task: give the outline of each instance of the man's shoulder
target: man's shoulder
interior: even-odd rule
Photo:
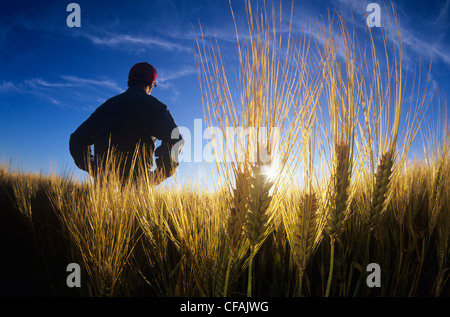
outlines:
[[[132,99],[136,98],[141,101],[142,101],[147,105],[153,108],[159,109],[162,110],[166,110],[167,106],[155,97],[144,92],[143,90],[130,88],[123,94],[126,99],[127,97],[125,96],[133,96]]]
[[[162,110],[167,110],[167,106],[155,97],[150,95],[147,95],[147,97],[149,100],[150,104],[159,110],[164,111]]]
[[[125,98],[126,98],[126,90],[125,92],[118,94],[109,98],[102,103],[98,108],[104,107],[110,104],[119,103]]]

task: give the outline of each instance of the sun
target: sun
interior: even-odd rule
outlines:
[[[273,161],[269,164],[265,165],[262,167],[262,171],[263,175],[266,175],[268,180],[271,181],[275,181],[280,175],[281,171],[280,164],[278,160],[271,160]]]

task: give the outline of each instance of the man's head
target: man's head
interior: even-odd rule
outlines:
[[[146,93],[150,95],[152,88],[157,86],[156,85],[157,71],[153,66],[146,62],[142,62],[134,65],[130,70],[128,78],[128,87],[136,87],[144,89]]]

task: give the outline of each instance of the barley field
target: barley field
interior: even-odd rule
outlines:
[[[135,162],[141,176],[137,181],[123,178],[115,157],[111,156],[104,171],[94,180],[77,181],[70,175],[51,174],[47,176],[16,171],[5,165],[0,168],[1,293],[7,295],[73,296],[240,297],[274,296],[345,297],[385,296],[445,297],[450,295],[450,130],[444,97],[441,102],[441,121],[431,127],[423,120],[428,111],[427,83],[410,87],[406,83],[398,21],[392,21],[396,45],[379,49],[369,33],[367,44],[363,46],[338,14],[329,18],[329,28],[322,29],[323,47],[306,37],[298,41],[288,33],[277,32],[277,18],[266,9],[255,8],[247,1],[248,35],[242,40],[236,32],[239,61],[237,76],[239,90],[230,89],[218,43],[204,38],[200,25],[197,43],[199,84],[202,92],[205,120],[225,134],[227,128],[253,127],[253,132],[213,144],[218,176],[216,192],[208,192],[194,186],[153,186],[147,173]],[[81,268],[81,287],[67,287],[68,263],[78,263]],[[421,158],[408,157],[411,146],[419,133],[426,139]],[[379,269],[379,285],[371,285],[369,268],[375,262]],[[412,92],[411,97],[404,96],[407,89]],[[261,152],[269,153],[263,160]]]
[[[371,223],[369,209],[365,209],[367,185],[359,182],[348,210],[349,216],[339,234],[334,237],[333,274],[329,280],[331,237],[327,232],[332,225],[328,224],[325,197],[298,189],[286,193],[270,220],[262,224],[267,231],[256,252],[252,247],[252,231],[250,209],[241,216],[226,192],[207,194],[192,190],[159,191],[143,183],[128,187],[108,182],[107,186],[98,186],[94,183],[81,184],[68,178],[9,173],[5,168],[0,173],[1,228],[3,257],[2,266],[2,294],[7,295],[74,296],[247,296],[249,262],[252,266],[251,296],[392,296],[449,296],[449,230],[450,226],[449,201],[449,157],[429,164],[416,161],[405,168],[382,217]],[[365,263],[379,263],[381,270],[381,287],[369,288],[366,283]],[[68,263],[79,263],[82,269],[80,288],[69,288],[66,284]]]

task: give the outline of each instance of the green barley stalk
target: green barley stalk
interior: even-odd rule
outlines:
[[[303,277],[306,266],[309,260],[312,256],[319,240],[318,237],[320,231],[319,226],[318,215],[319,201],[317,196],[314,192],[303,195],[301,199],[299,219],[295,229],[298,229],[294,232],[293,243],[293,254],[297,260],[297,264],[299,268],[299,282],[298,295],[301,296],[303,291]]]
[[[325,296],[329,297],[334,265],[334,252],[336,239],[343,230],[350,215],[349,211],[350,203],[355,191],[355,187],[352,179],[354,168],[353,150],[355,142],[355,131],[357,111],[357,75],[355,69],[354,54],[348,33],[343,19],[341,16],[339,20],[345,55],[345,64],[341,66],[333,36],[332,21],[330,21],[328,39],[323,41],[327,44],[322,58],[325,62],[323,77],[326,81],[326,90],[328,94],[328,104],[330,119],[330,135],[326,132],[327,143],[330,147],[331,159],[331,176],[327,192],[327,223],[324,231],[330,237],[330,266]]]

